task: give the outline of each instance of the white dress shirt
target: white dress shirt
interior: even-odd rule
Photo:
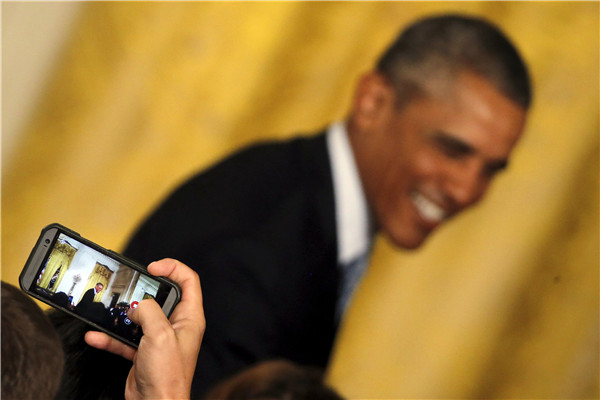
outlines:
[[[354,290],[367,266],[374,235],[372,224],[366,199],[350,143],[344,122],[335,122],[329,129],[326,135],[327,145],[331,164],[334,192],[338,246],[338,266],[340,270],[342,279],[338,294],[338,301],[336,316],[339,322]]]

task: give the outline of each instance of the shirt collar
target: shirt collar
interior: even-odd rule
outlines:
[[[364,192],[344,122],[336,122],[329,127],[326,139],[331,164],[335,203],[337,236],[338,240],[338,260],[339,264],[345,264],[370,251],[373,235],[372,225]]]

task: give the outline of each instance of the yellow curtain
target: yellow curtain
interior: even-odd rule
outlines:
[[[55,247],[50,255],[43,273],[38,282],[38,286],[49,290],[55,293],[70,265],[77,250],[66,242],[57,242]]]
[[[107,267],[107,266],[100,263],[96,262],[94,269],[88,280],[87,284],[82,293],[79,300],[79,302],[87,290],[96,286],[97,283],[103,283],[103,290],[97,293],[96,294],[93,301],[96,302],[100,302],[106,291],[105,291],[108,287],[111,277],[114,272]]]
[[[61,50],[51,77],[11,157],[2,158],[2,278],[14,284],[41,227],[57,220],[110,248],[120,249],[136,226],[159,201],[183,179],[243,145],[263,138],[281,138],[315,131],[346,114],[356,80],[402,27],[416,18],[437,12],[465,12],[484,16],[501,26],[520,48],[531,69],[536,94],[524,137],[515,153],[508,171],[498,178],[483,204],[444,227],[422,248],[413,253],[395,250],[383,239],[378,239],[372,264],[343,323],[327,378],[343,394],[351,399],[444,398],[598,398],[599,277],[598,148],[599,125],[598,2],[84,2],[67,45]]]

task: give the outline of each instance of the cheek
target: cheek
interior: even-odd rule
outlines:
[[[395,203],[400,195],[408,190],[410,180],[413,174],[408,163],[396,162],[394,164],[390,163],[384,171],[383,171],[380,190],[381,194],[381,200],[386,203]]]
[[[428,186],[436,184],[442,179],[441,169],[442,163],[435,154],[424,151],[412,154],[409,160],[404,165],[397,180],[403,182],[404,189],[410,191],[420,189],[424,186]]]
[[[382,169],[377,190],[378,203],[385,208],[386,213],[395,213],[399,212],[398,208],[403,206],[404,199],[409,197],[411,191],[419,189],[425,185],[431,185],[439,175],[439,167],[440,163],[431,155],[423,151],[419,151],[399,157],[387,163],[386,168]]]
[[[406,224],[406,216],[410,209],[410,193],[415,187],[415,182],[419,181],[414,168],[414,164],[408,163],[396,163],[384,171],[381,177],[380,186],[377,195],[377,200],[374,205],[377,213],[377,217],[383,226],[387,226],[385,230],[395,230]]]

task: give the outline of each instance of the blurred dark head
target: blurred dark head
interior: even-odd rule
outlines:
[[[1,282],[1,350],[2,380],[1,393],[2,399],[8,400],[39,399],[49,399],[53,398],[60,384],[64,362],[63,350],[58,336],[47,317],[34,301],[19,289],[7,283]]]
[[[123,399],[125,390],[125,382],[132,363],[124,358],[105,351],[88,346],[84,339],[85,332],[94,329],[89,325],[59,310],[51,309],[47,314],[51,322],[58,334],[64,348],[65,364],[63,377],[55,399],[98,400]]]
[[[253,399],[268,400],[342,400],[342,397],[324,383],[322,371],[316,368],[302,367],[287,361],[278,360],[259,363],[255,366],[241,372],[222,382],[210,391],[204,400],[249,400]]]

